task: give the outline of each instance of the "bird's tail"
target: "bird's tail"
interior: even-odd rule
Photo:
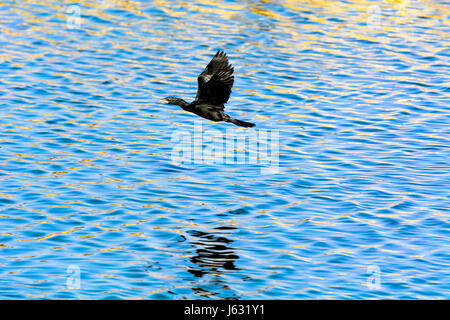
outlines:
[[[247,122],[236,119],[230,117],[228,120],[228,122],[232,122],[234,124],[238,126],[245,127],[253,127],[256,125],[253,123]]]

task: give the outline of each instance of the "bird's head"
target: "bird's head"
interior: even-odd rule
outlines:
[[[167,98],[160,99],[159,102],[167,104],[177,105],[179,106],[183,106],[187,105],[187,102],[180,98],[174,97],[165,97]]]

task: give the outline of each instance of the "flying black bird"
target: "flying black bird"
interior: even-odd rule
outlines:
[[[231,117],[224,112],[224,104],[228,101],[234,81],[233,73],[234,69],[228,61],[227,55],[222,51],[219,50],[203,71],[198,77],[198,90],[195,100],[189,103],[180,98],[172,97],[167,97],[158,101],[179,106],[186,111],[194,113],[201,117],[217,122],[220,121],[230,122],[236,125],[244,127],[252,127],[256,124],[235,119]]]

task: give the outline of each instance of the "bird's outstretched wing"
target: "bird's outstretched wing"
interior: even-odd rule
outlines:
[[[228,60],[227,56],[224,52],[219,50],[203,71],[198,77],[198,90],[195,102],[200,103],[207,103],[223,109],[223,105],[228,101],[234,81],[234,77],[232,75],[234,70]]]

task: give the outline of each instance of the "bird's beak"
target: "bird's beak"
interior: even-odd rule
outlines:
[[[166,98],[163,98],[158,100],[161,104],[162,103],[168,104],[168,100]]]

